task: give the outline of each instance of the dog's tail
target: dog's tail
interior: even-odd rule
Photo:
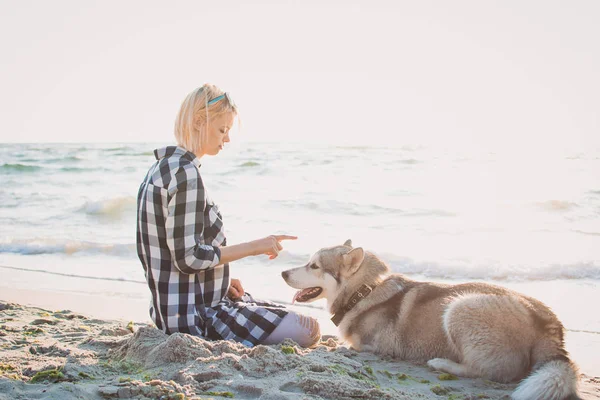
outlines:
[[[529,376],[520,383],[512,395],[512,400],[581,400],[577,390],[579,375],[577,366],[571,361],[565,349],[562,334],[558,335],[554,334],[540,340],[536,344],[533,349],[532,354],[533,371]]]

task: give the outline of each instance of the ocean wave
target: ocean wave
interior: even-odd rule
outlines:
[[[412,165],[421,163],[423,162],[416,159],[411,158],[409,159],[404,159],[398,160],[398,163],[403,164]]]
[[[151,157],[153,161],[154,159],[155,161],[155,156],[154,151],[141,151],[143,152],[138,152],[133,154],[129,154],[132,156],[141,157]]]
[[[388,265],[393,273],[400,273],[410,277],[415,276],[424,277],[420,279],[474,280],[508,282],[518,282],[564,280],[600,280],[600,262],[595,261],[564,263],[549,263],[538,265],[531,265],[516,263],[508,263],[504,265],[497,263],[486,263],[467,260],[463,261],[419,260],[390,253],[376,253]],[[12,253],[27,256],[32,256],[45,254],[99,256],[112,256],[124,259],[137,260],[135,243],[121,244],[111,244],[72,240],[60,240],[49,238],[36,238],[28,240],[17,240],[11,239],[0,241],[0,253]],[[282,266],[290,267],[299,267],[306,264],[312,253],[283,251],[277,259],[277,263]],[[273,263],[265,257],[248,259],[238,261],[238,267],[262,265],[269,265]]]
[[[0,242],[0,253],[13,253],[25,255],[56,254],[60,254],[71,255],[77,253],[102,254],[123,257],[123,256],[130,257],[136,255],[136,248],[135,244],[110,244],[71,240],[59,240],[48,238],[36,238],[28,240],[11,240]]]
[[[355,146],[349,145],[344,145],[342,146],[335,146],[334,149],[345,150],[357,150],[361,151],[366,150],[379,149],[375,146],[367,145],[353,145]]]
[[[306,209],[324,214],[340,214],[356,216],[370,216],[391,215],[403,217],[455,217],[456,213],[438,209],[402,209],[374,204],[360,204],[352,202],[344,202],[332,200],[321,202],[310,201],[300,202],[296,200],[283,200],[281,201],[272,201],[275,203],[286,208],[300,209]]]
[[[0,173],[12,174],[16,175],[20,173],[29,173],[41,171],[43,169],[49,172],[74,172],[81,173],[88,172],[109,171],[109,169],[101,167],[95,166],[83,167],[85,166],[60,166],[58,160],[55,163],[50,160],[32,160],[32,162],[40,162],[46,165],[45,166],[18,164],[5,164],[0,167]],[[61,158],[60,162],[64,164],[69,164],[69,161],[65,162]],[[120,170],[126,170],[124,167]]]
[[[136,199],[132,196],[122,196],[124,197],[119,197],[108,199],[88,201],[82,206],[80,210],[90,215],[103,216],[117,218],[121,216],[125,212],[135,210],[136,204]]]
[[[579,230],[573,230],[573,232],[585,235],[596,236],[600,236],[600,232],[591,232]]]
[[[474,262],[424,261],[417,261],[413,259],[389,254],[380,254],[381,258],[389,265],[393,272],[409,275],[422,275],[429,278],[482,280],[501,281],[540,281],[582,279],[600,279],[600,263],[594,262],[577,262],[562,264],[556,264],[550,263],[532,266],[515,263],[503,265],[478,263]]]
[[[243,167],[253,167],[260,166],[260,163],[253,161],[247,161],[238,166]]]
[[[56,164],[67,163],[80,162],[85,160],[85,158],[81,156],[75,155],[70,155],[72,156],[58,157],[54,157],[46,159],[42,159],[38,160],[48,164]]]
[[[129,157],[152,157],[154,160],[154,152],[152,151],[143,151],[145,152],[134,151],[128,152],[125,151],[121,152],[112,152],[107,156],[110,157],[116,156]]]
[[[135,150],[133,147],[129,146],[125,145],[127,146],[121,146],[106,148],[102,149],[102,151],[111,152],[124,151],[128,152],[135,151]]]
[[[105,154],[103,155],[108,157],[117,156],[131,156],[135,157],[142,156],[149,157],[149,156],[153,157],[154,153],[153,150],[158,146],[126,145],[121,146],[107,147],[101,147],[93,149]]]
[[[549,263],[532,266],[516,263],[510,264],[488,263],[466,260],[462,261],[434,260],[420,260],[392,253],[383,252],[375,254],[390,267],[391,272],[405,275],[409,277],[415,276],[424,277],[419,279],[475,280],[507,282],[545,281],[560,280],[600,280],[600,261],[578,262],[559,264]],[[301,267],[306,264],[313,254],[308,252],[296,252],[284,250],[276,259],[278,264],[287,268]],[[272,262],[266,258],[254,258],[250,260],[238,261],[239,265],[251,267],[257,264],[270,266]]]
[[[299,161],[297,165],[299,167],[303,167],[319,165],[329,165],[334,163],[336,161],[328,159],[323,159],[319,161],[310,160],[300,161]]]
[[[42,167],[31,165],[22,164],[18,163],[13,163],[15,164],[4,164],[0,166],[0,173],[23,173],[34,172],[38,171],[42,169]]]
[[[253,176],[263,176],[267,175],[271,172],[267,166],[253,161],[248,161],[231,167],[223,168],[216,173],[221,176],[232,176],[236,177],[242,174]]]
[[[536,203],[537,206],[546,211],[555,212],[559,212],[568,211],[580,206],[576,203],[567,201],[557,200],[547,200],[549,201],[540,202]]]
[[[75,172],[80,173],[93,171],[96,172],[100,170],[99,168],[95,167],[62,167],[57,170],[64,172]]]

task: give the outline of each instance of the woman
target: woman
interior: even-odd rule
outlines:
[[[208,195],[200,173],[200,158],[206,155],[217,155],[230,140],[229,134],[238,110],[229,95],[213,85],[206,84],[188,94],[182,105],[175,123],[175,137],[178,145],[155,150],[156,163],[151,167],[139,189],[138,196],[137,249],[152,296],[150,314],[157,327],[167,333],[181,332],[213,339],[235,340],[248,346],[277,343],[289,337],[305,348],[314,345],[320,338],[319,326],[315,319],[300,315],[273,303],[256,301],[246,294],[239,280],[230,279],[229,263],[249,256],[267,255],[273,260],[282,248],[281,241],[297,237],[284,235],[273,235],[246,243],[227,245],[221,213]]]

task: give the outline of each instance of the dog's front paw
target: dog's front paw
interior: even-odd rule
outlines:
[[[428,361],[427,364],[431,369],[439,371],[445,371],[448,364],[448,360],[441,358],[435,358]]]

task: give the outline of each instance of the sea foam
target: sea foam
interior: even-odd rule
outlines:
[[[87,214],[92,215],[115,217],[120,217],[125,212],[130,212],[136,209],[136,199],[132,196],[123,196],[121,197],[112,198],[101,200],[92,200],[88,201],[82,206],[81,210]]]
[[[135,243],[125,244],[109,244],[84,241],[70,240],[65,240],[46,238],[35,238],[30,240],[9,239],[0,241],[0,253],[13,253],[25,255],[54,254],[61,254],[70,255],[76,253],[101,254],[123,257],[133,257],[135,254]]]

